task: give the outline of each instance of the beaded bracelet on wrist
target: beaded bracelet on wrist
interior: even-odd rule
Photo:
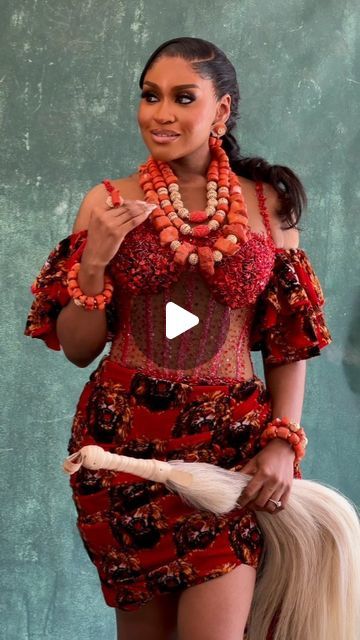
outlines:
[[[295,458],[294,463],[298,463],[305,456],[305,452],[308,441],[304,430],[301,425],[289,419],[289,418],[285,416],[281,418],[276,418],[268,422],[266,427],[261,435],[260,442],[260,447],[265,447],[269,441],[275,438],[281,438],[287,441],[292,447],[295,453]]]
[[[76,262],[68,273],[67,280],[69,294],[73,299],[75,304],[84,308],[89,311],[96,309],[105,309],[106,304],[108,304],[112,298],[114,287],[111,278],[105,274],[104,279],[105,286],[102,292],[93,296],[84,294],[79,285],[78,279],[78,275],[80,267],[80,262]]]

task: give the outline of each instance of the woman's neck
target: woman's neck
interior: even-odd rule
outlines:
[[[186,185],[190,184],[199,185],[206,184],[206,178],[208,169],[211,159],[211,154],[208,147],[206,150],[199,150],[188,156],[167,162],[177,177],[180,183]]]

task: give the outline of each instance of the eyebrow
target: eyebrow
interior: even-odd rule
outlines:
[[[183,84],[181,85],[177,85],[172,88],[175,89],[194,88],[196,88],[200,89],[200,86],[196,84]],[[159,87],[156,83],[149,81],[144,81],[143,85],[144,84],[147,84],[157,88],[159,88]]]

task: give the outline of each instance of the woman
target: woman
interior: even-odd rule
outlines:
[[[228,640],[243,638],[252,601],[263,542],[255,511],[266,511],[274,515],[286,507],[294,476],[301,479],[300,461],[304,451],[279,436],[261,445],[260,437],[277,416],[286,430],[287,416],[293,425],[301,420],[305,381],[305,360],[318,354],[331,340],[322,311],[324,301],[321,286],[305,252],[299,248],[298,222],[307,199],[301,182],[289,168],[269,165],[261,158],[242,158],[233,133],[238,115],[239,92],[234,67],[215,45],[197,38],[179,38],[164,43],[151,55],[140,78],[141,95],[137,122],[151,157],[132,175],[95,185],[84,197],[71,234],[54,248],[31,288],[35,296],[24,334],[43,339],[51,349],[62,349],[69,360],[79,367],[88,366],[111,340],[111,348],[87,381],[77,405],[68,449],[70,453],[95,442],[110,451],[133,456],[208,462],[252,474],[238,509],[220,517],[193,510],[159,483],[141,481],[131,474],[81,469],[70,477],[79,531],[90,558],[97,568],[106,604],[115,608],[119,638],[133,640],[146,631],[147,639],[166,639],[177,629],[178,640],[220,638]],[[170,341],[164,334],[165,307],[170,300],[200,317],[199,325]],[[255,374],[250,349],[262,351],[266,384]]]

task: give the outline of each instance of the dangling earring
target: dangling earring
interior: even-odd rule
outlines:
[[[220,138],[224,135],[226,134],[227,128],[225,124],[221,123],[217,125],[216,125],[211,129],[210,134],[212,136],[216,138]]]

